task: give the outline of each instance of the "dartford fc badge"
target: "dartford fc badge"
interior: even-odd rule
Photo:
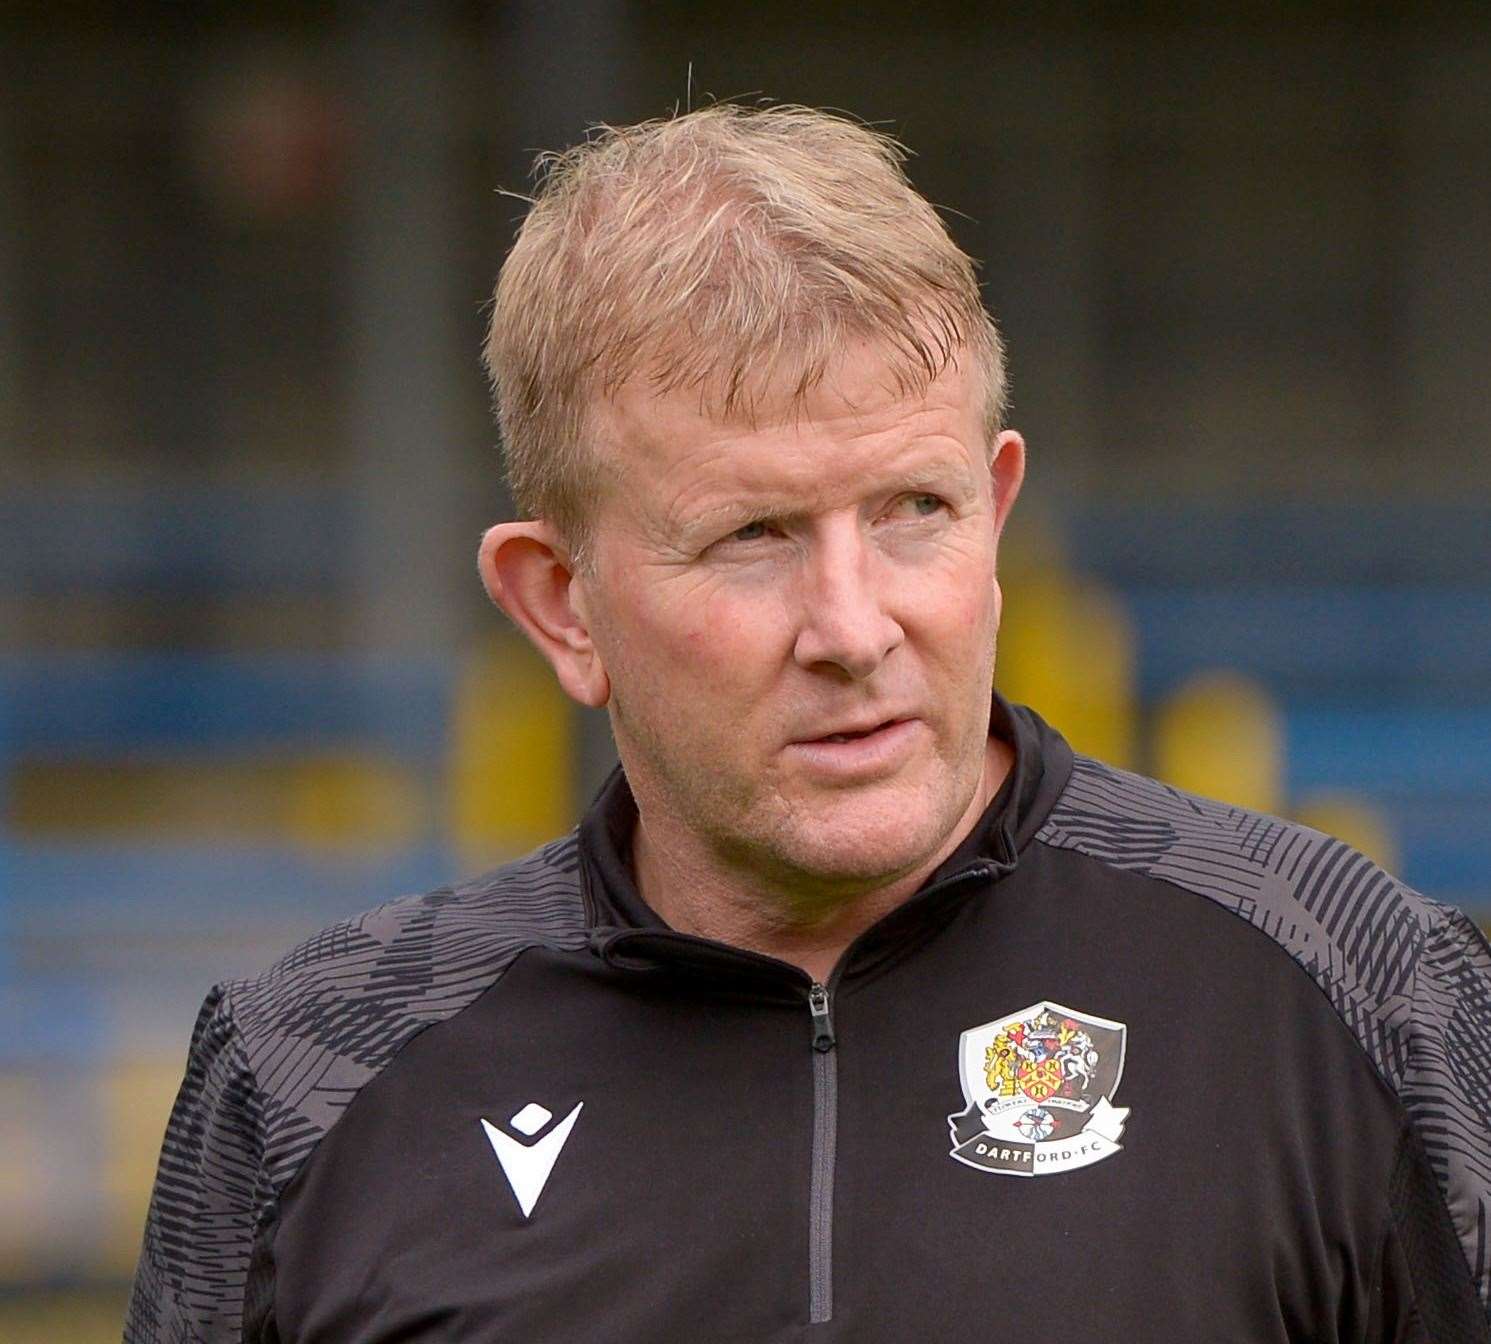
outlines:
[[[1128,1110],[1111,1104],[1122,1075],[1126,1040],[1126,1025],[1072,1010],[1054,1002],[1045,1001],[961,1034],[958,1059],[967,1109],[949,1117],[952,1158],[981,1170],[1025,1176],[1049,1175],[1090,1165],[1118,1152]]]

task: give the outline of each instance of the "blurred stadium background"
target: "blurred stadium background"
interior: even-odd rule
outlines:
[[[1031,476],[1008,550],[1000,686],[1042,710],[1081,747],[1209,794],[1308,819],[1363,845],[1424,891],[1491,915],[1491,25],[1477,7],[1291,6],[1247,22],[1187,21],[1173,8],[829,5],[538,3],[119,8],[5,6],[0,33],[0,1339],[115,1339],[158,1145],[197,1004],[212,981],[251,971],[327,920],[512,856],[569,824],[612,759],[603,719],[574,712],[482,598],[472,569],[477,534],[505,510],[478,358],[484,302],[513,229],[533,150],[572,142],[588,124],[661,114],[692,90],[836,106],[893,128],[917,152],[911,171],[976,257],[1011,345],[1017,422],[1031,442]]]

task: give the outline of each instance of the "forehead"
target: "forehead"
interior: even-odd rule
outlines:
[[[631,380],[592,408],[596,445],[621,493],[635,502],[653,501],[675,512],[744,496],[757,503],[807,506],[818,497],[875,485],[878,477],[942,479],[952,472],[975,476],[986,454],[981,392],[976,378],[954,363],[921,391],[900,389],[885,361],[872,347],[850,347],[817,384],[798,397],[787,387],[754,408],[755,414],[723,416],[706,390],[676,389],[659,393],[643,380]]]

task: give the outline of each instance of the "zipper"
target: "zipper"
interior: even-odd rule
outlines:
[[[834,985],[861,939],[856,939],[840,958],[827,984],[813,980],[807,995],[812,1031],[814,1111],[811,1162],[809,1248],[809,1324],[823,1324],[833,1317],[833,1215],[837,1135],[837,1097],[836,1036],[833,1023],[830,985]],[[980,861],[952,873],[918,893],[918,900],[975,877],[997,877],[999,865]]]
[[[837,1136],[837,1100],[836,1037],[832,1017],[832,993],[846,965],[878,925],[860,935],[842,954],[826,984],[812,980],[806,994],[812,1029],[813,1113],[810,1183],[809,1266],[809,1320],[812,1325],[829,1322],[833,1315],[833,1217]],[[772,957],[666,929],[597,927],[590,931],[591,946],[607,964],[629,970],[657,969],[681,953],[689,954],[696,968],[709,967],[717,972],[732,967],[792,976],[799,987],[806,977],[803,971]],[[996,878],[1013,866],[1010,862],[980,859],[961,868],[920,891],[914,899],[918,903],[950,887],[978,878]],[[891,920],[911,903],[886,917]]]
[[[816,980],[807,992],[812,1026],[813,1075],[813,1124],[811,1161],[809,1246],[809,1323],[825,1323],[833,1317],[833,1210],[837,1128],[836,1038],[834,1033],[829,990]]]

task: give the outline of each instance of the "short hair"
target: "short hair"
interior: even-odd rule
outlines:
[[[618,127],[597,126],[579,146],[537,159],[535,195],[496,284],[484,352],[512,495],[520,516],[547,518],[576,553],[588,549],[589,518],[602,486],[603,465],[586,442],[586,407],[636,375],[650,378],[660,392],[696,386],[722,416],[751,420],[767,395],[786,387],[796,405],[819,382],[848,338],[880,343],[897,391],[917,394],[966,351],[982,373],[985,421],[990,442],[1004,422],[1006,391],[1002,342],[982,303],[972,259],[957,247],[932,205],[910,185],[903,167],[908,152],[891,137],[839,115],[799,106],[714,103],[674,117]]]

